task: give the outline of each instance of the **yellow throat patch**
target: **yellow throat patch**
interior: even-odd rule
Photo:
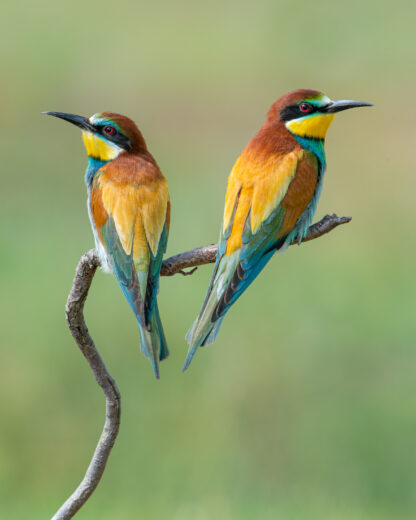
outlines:
[[[84,131],[82,133],[84,144],[86,148],[88,156],[101,161],[109,161],[115,159],[119,154],[122,150],[118,147],[106,141],[99,136],[90,132]]]
[[[333,120],[335,115],[333,114],[317,114],[298,119],[291,120],[286,123],[286,128],[292,133],[300,137],[309,137],[317,139],[324,139],[326,135],[327,131]]]

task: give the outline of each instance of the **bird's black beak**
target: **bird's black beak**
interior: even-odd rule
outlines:
[[[324,107],[319,110],[324,113],[334,113],[352,108],[358,107],[369,106],[374,106],[370,103],[353,100],[336,100]]]
[[[75,125],[84,130],[93,132],[96,130],[93,126],[89,121],[89,119],[82,116],[72,114],[57,112],[42,112],[45,114],[57,117],[69,122]]]

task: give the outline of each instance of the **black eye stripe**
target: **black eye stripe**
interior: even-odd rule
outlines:
[[[280,112],[280,121],[288,121],[311,114],[317,111],[318,108],[311,104],[306,102],[302,102],[298,104],[283,108]],[[308,109],[310,110],[302,111],[300,107],[303,105],[306,105],[311,108]]]
[[[116,128],[113,126],[108,124],[104,125],[96,125],[95,128],[96,133],[103,135],[107,140],[112,142],[127,151],[131,149],[132,144],[129,138],[122,133]]]

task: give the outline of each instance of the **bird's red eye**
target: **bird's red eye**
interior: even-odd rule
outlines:
[[[304,113],[307,113],[311,111],[312,107],[309,103],[304,103],[306,102],[302,103],[299,106],[300,111]]]
[[[104,131],[107,135],[111,135],[110,136],[115,134],[115,130],[114,127],[110,126],[106,126],[104,127]]]

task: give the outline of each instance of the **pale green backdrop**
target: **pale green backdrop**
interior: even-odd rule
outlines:
[[[187,348],[183,337],[201,305],[212,267],[202,267],[191,277],[163,278],[159,300],[172,357],[161,366],[161,381],[155,381],[149,364],[139,352],[139,337],[134,318],[112,277],[98,272],[86,307],[87,325],[122,392],[122,428],[100,487],[77,517],[81,520],[212,520],[387,520],[409,520],[416,517],[415,178],[415,5],[414,1],[376,2],[212,1],[208,2],[8,1],[2,3],[0,26],[1,79],[0,84],[1,219],[0,224],[0,518],[10,520],[46,520],[81,480],[104,421],[104,399],[65,325],[64,306],[78,259],[92,244],[83,179],[86,157],[77,128],[39,114],[46,109],[90,115],[103,109],[125,113],[136,120],[168,180],[172,199],[172,222],[168,255],[217,240],[227,176],[240,151],[259,128],[271,103],[284,92],[300,87],[320,89],[333,98],[354,98],[375,103],[375,108],[340,113],[327,136],[328,171],[316,218],[333,212],[354,217],[351,223],[318,240],[275,258],[226,318],[216,345],[199,352],[187,374],[180,373]]]

